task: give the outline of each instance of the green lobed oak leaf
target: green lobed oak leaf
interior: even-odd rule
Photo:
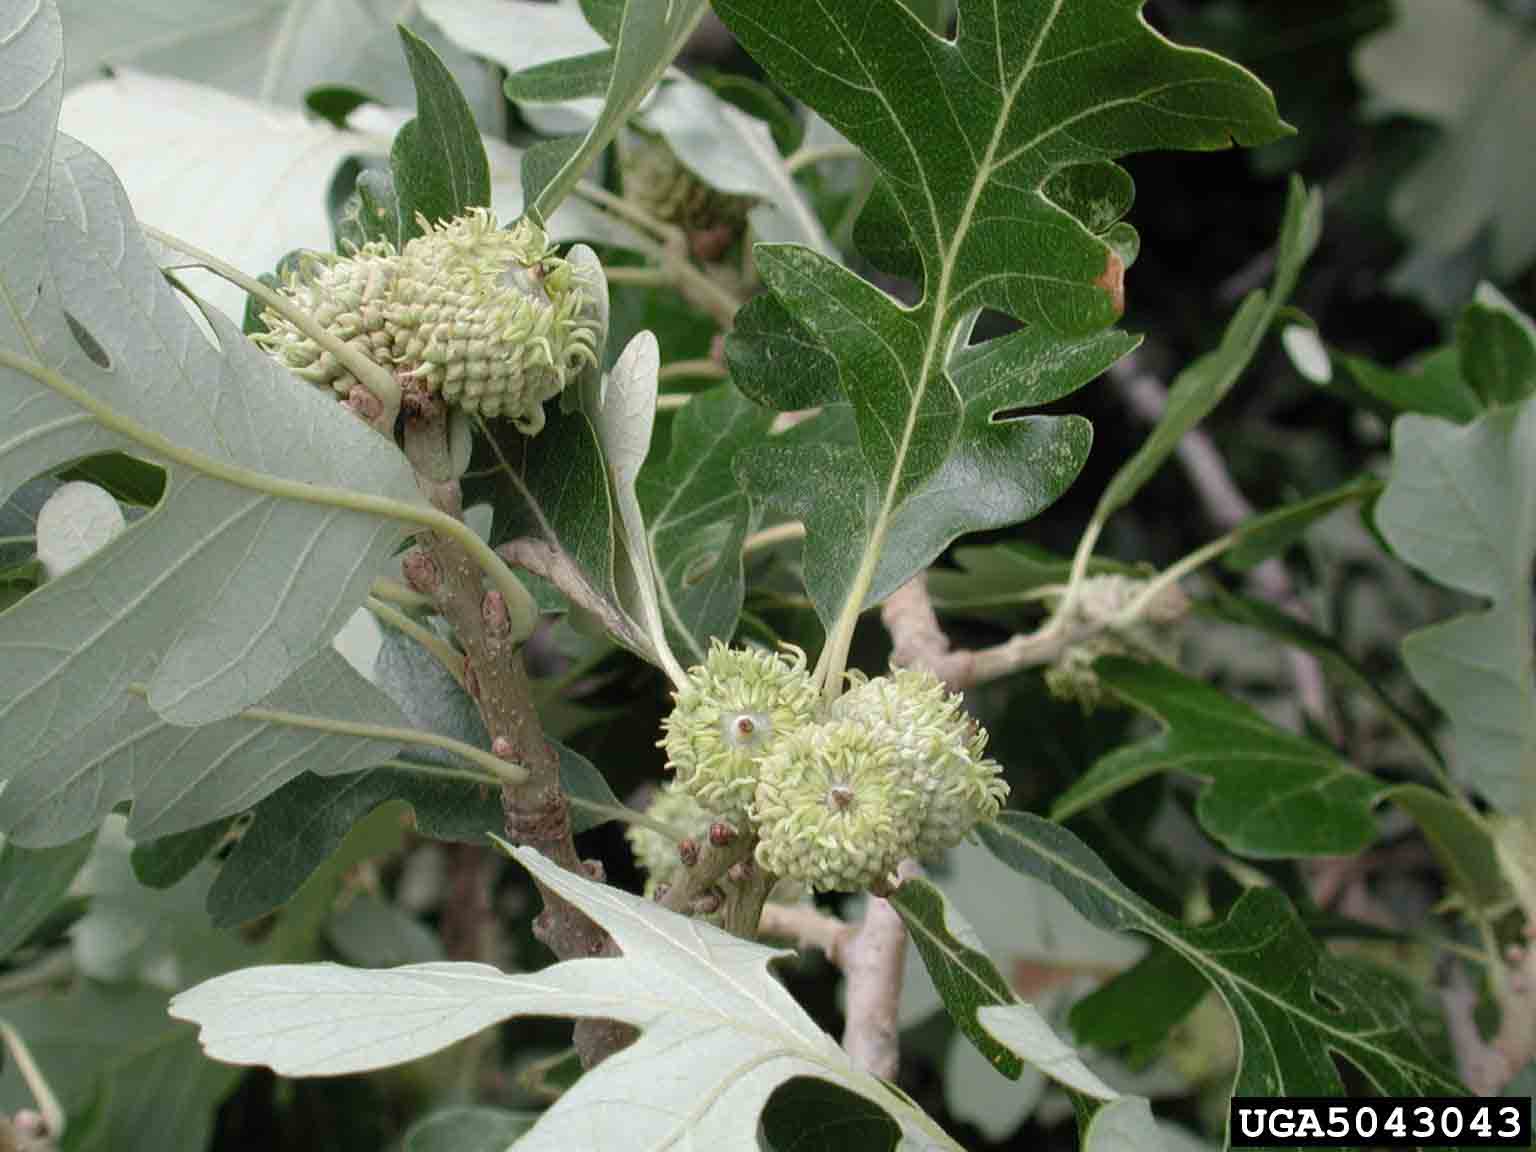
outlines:
[[[1209,991],[1205,978],[1175,951],[1158,944],[1134,965],[1079,1000],[1070,1010],[1069,1021],[1074,1035],[1082,1044],[1106,1051],[1126,1050],[1131,1062],[1150,1061],[1170,1039],[1176,1026],[1192,1012]]]
[[[1272,887],[1247,890],[1219,922],[1192,927],[1162,913],[1120,883],[1099,858],[1065,828],[1031,814],[1011,812],[977,830],[988,848],[1015,871],[1049,882],[1094,923],[1107,929],[1139,932],[1173,951],[1212,984],[1230,1011],[1238,1027],[1240,1058],[1232,1090],[1234,1095],[1344,1095],[1337,1058],[1355,1066],[1381,1095],[1465,1095],[1465,1089],[1442,1068],[1415,1027],[1414,1007],[1405,1000],[1403,986],[1362,965],[1330,955],[1306,931],[1288,900]]]
[[[487,428],[487,453],[472,462],[471,471],[488,477],[485,482],[465,481],[466,500],[490,499],[495,507],[491,539],[509,562],[551,583],[573,604],[596,616],[611,635],[635,652],[646,652],[649,643],[639,626],[624,611],[615,581],[615,515],[602,452],[591,418],[579,409],[564,414],[551,404],[546,412],[546,428],[536,437],[524,437],[502,421]]]
[[[823,621],[830,625],[852,588],[878,534],[885,542],[862,602],[876,603],[928,564],[961,534],[1009,526],[1039,513],[1067,489],[1085,460],[1091,443],[1091,426],[1078,416],[1022,416],[1018,411],[1055,401],[1082,387],[1134,347],[1138,339],[1115,330],[1066,341],[1041,328],[1030,328],[957,354],[946,387],[959,404],[957,438],[936,470],[881,523],[883,503],[873,474],[857,445],[841,440],[798,443],[784,436],[738,454],[737,473],[759,506],[770,506],[806,522],[806,586]]]
[[[655,560],[663,621],[681,660],[691,666],[706,658],[710,638],[728,639],[734,634],[745,591],[741,546],[758,521],[736,480],[732,465],[738,451],[766,438],[773,416],[748,400],[728,382],[693,396],[671,424],[669,452],[663,460],[654,452],[640,472],[637,491],[645,518],[649,549]]]
[[[470,208],[491,206],[491,182],[489,164],[473,114],[449,69],[426,42],[402,26],[400,36],[416,90],[417,116],[399,128],[391,150],[391,164],[403,241],[420,234],[418,214],[432,224],[460,217]]]
[[[1235,853],[1260,857],[1343,855],[1361,851],[1376,839],[1376,825],[1370,811],[1385,785],[1348,764],[1329,749],[1273,726],[1253,709],[1166,666],[1107,656],[1094,663],[1094,674],[1108,690],[1128,704],[1155,717],[1166,729],[1158,737],[1119,749],[1101,759],[1053,805],[1052,817],[1062,821],[1150,776],[1172,770],[1193,774],[1206,782],[1196,803],[1196,815],[1204,829]]]
[[[783,953],[737,938],[643,899],[566,872],[528,848],[508,848],[538,881],[579,908],[614,936],[622,957],[565,961],[532,975],[506,974],[484,964],[428,964],[383,971],[359,971],[330,964],[257,967],[220,977],[176,997],[171,1013],[200,1026],[200,1039],[211,1058],[231,1063],[267,1065],[283,1075],[330,1075],[384,1067],[426,1056],[509,1018],[532,1015],[623,1020],[643,1030],[637,1041],[586,1073],[553,1104],[516,1146],[522,1152],[578,1146],[597,1152],[674,1144],[721,1148],[754,1147],[762,1109],[775,1087],[798,1076],[823,1079],[862,1096],[893,1115],[912,1149],[959,1148],[894,1090],[854,1068],[836,1042],[817,1027],[770,972],[767,964]]]
[[[1492,603],[1490,609],[1463,615],[1411,634],[1403,641],[1403,656],[1412,676],[1450,719],[1453,748],[1452,761],[1461,776],[1504,812],[1531,814],[1536,796],[1536,697],[1533,693],[1530,585],[1536,542],[1536,399],[1527,399],[1517,407],[1499,407],[1464,427],[1416,415],[1401,416],[1393,426],[1393,467],[1387,488],[1377,505],[1376,524],[1396,555],[1442,584]]]
[[[961,6],[958,40],[936,37],[895,0],[880,0],[855,10],[800,0],[718,4],[723,20],[769,73],[868,154],[885,178],[924,263],[928,289],[923,306],[903,322],[897,305],[831,279],[826,286],[849,294],[843,305],[880,322],[894,344],[904,339],[900,329],[915,322],[924,354],[939,358],[964,312],[984,305],[1067,332],[1093,331],[1116,316],[1109,291],[1095,283],[1106,274],[1107,247],[1046,194],[1048,182],[1069,166],[1156,148],[1216,148],[1267,141],[1286,133],[1267,90],[1247,72],[1204,51],[1174,47],[1143,22],[1137,0],[1090,4],[1079,0],[973,0]],[[901,376],[920,388],[929,384],[920,359]],[[831,270],[807,261],[810,277],[833,276]],[[773,288],[783,272],[763,270]],[[844,373],[857,354],[844,352]]]
[[[777,411],[794,412],[847,402],[838,386],[838,367],[835,359],[804,326],[794,319],[775,295],[764,292],[752,298],[738,311],[734,328],[726,337],[725,348],[734,383],[757,403]]]
[[[832,468],[819,482],[852,493],[830,524],[807,523],[809,536],[852,524],[859,532],[832,568],[847,570],[833,587],[811,587],[820,612],[846,615],[895,587],[954,537],[931,525],[937,519],[973,529],[997,526],[1008,499],[994,491],[1000,443],[977,446],[977,460],[944,477],[945,465],[974,438],[973,407],[952,362],[957,355],[988,355],[964,348],[972,317],[982,308],[995,308],[1030,324],[1031,354],[1048,360],[1056,347],[1115,320],[1123,262],[1110,245],[1048,196],[1048,185],[1063,169],[1152,148],[1210,148],[1268,140],[1285,132],[1266,89],[1244,71],[1210,54],[1171,46],[1140,20],[1140,2],[978,0],[961,6],[957,41],[936,37],[897,0],[879,0],[854,8],[800,0],[721,0],[716,10],[770,75],[864,151],[882,175],[903,234],[884,248],[910,246],[923,266],[923,299],[911,309],[816,252],[794,246],[760,245],[758,271],[790,316],[832,355],[857,420],[861,455],[765,465],[758,480],[790,481],[816,464]],[[1087,450],[1086,425],[1060,421],[994,426],[1007,439],[1009,476],[1024,475],[1032,500],[1015,501],[1006,524],[1036,512],[1070,482]],[[903,526],[896,515],[927,487],[930,504]],[[763,497],[782,506],[806,502],[803,494],[767,489]],[[909,538],[890,547],[884,580],[875,571],[888,536]]]

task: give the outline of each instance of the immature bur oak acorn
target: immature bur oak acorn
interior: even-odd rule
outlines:
[[[904,858],[932,856],[958,843],[975,824],[995,815],[1008,791],[997,764],[984,756],[987,736],[934,675],[909,669],[874,679],[856,677],[854,690],[823,708],[802,656],[726,648],[716,643],[704,664],[693,669],[665,726],[669,765],[677,772],[675,787],[697,798],[706,810],[749,821],[757,833],[756,862],[776,876],[821,890],[854,891],[881,886]]]
[[[637,862],[647,874],[646,896],[656,896],[659,889],[676,883],[688,866],[684,861],[679,842],[650,827],[632,823],[626,827],[625,834]],[[648,816],[685,834],[696,863],[700,842],[706,837],[712,818],[694,797],[672,781],[657,790],[646,811]]]
[[[694,239],[695,254],[706,261],[720,258],[743,230],[752,201],[748,198],[723,192],[710,186],[684,165],[664,139],[637,133],[635,143],[622,150],[621,161],[625,195],[654,217],[683,229]],[[706,250],[699,250],[701,241],[706,242]]]
[[[526,434],[536,434],[544,424],[543,404],[585,365],[596,365],[599,336],[593,316],[596,290],[580,266],[554,255],[543,230],[525,218],[508,230],[498,230],[493,214],[472,208],[466,216],[432,226],[418,217],[423,232],[398,251],[387,241],[370,242],[347,256],[305,254],[283,290],[330,333],[397,374],[469,413],[510,419]],[[254,338],[296,375],[346,396],[360,383],[336,359],[287,320],[269,309],[261,316],[268,330]]]
[[[855,687],[833,704],[832,715],[867,726],[895,751],[897,771],[905,786],[916,789],[921,801],[921,817],[915,845],[908,855],[929,858],[956,844],[978,823],[996,815],[1009,790],[998,764],[984,756],[988,734],[964,711],[960,695],[951,693],[931,672],[909,668],[894,671],[890,676],[868,679],[854,672]]]
[[[752,812],[760,837],[756,853],[760,865],[777,874],[797,879],[823,891],[857,891],[884,880],[915,847],[922,814],[921,796],[899,770],[899,749],[874,730],[855,721],[833,721],[814,725],[778,743],[774,753],[765,758]]]
[[[703,664],[689,671],[687,685],[675,695],[675,707],[664,723],[663,746],[679,787],[696,797],[708,810],[728,819],[742,817],[756,790],[759,761],[771,745],[815,719],[819,700],[801,652],[777,653],[753,649],[731,649],[715,640]]]

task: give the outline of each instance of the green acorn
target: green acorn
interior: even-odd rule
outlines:
[[[625,834],[637,861],[647,874],[646,896],[654,896],[658,885],[671,885],[683,867],[679,849],[679,842],[647,826],[632,823],[626,827]],[[652,819],[676,829],[700,844],[707,838],[709,828],[715,817],[700,805],[696,798],[680,787],[673,781],[657,789],[645,813]]]
[[[949,692],[941,680],[926,670],[907,668],[871,680],[852,672],[854,687],[832,705],[832,716],[863,725],[893,751],[895,769],[903,786],[914,788],[920,797],[920,823],[909,855],[928,859],[957,844],[977,823],[994,818],[1009,791],[998,764],[984,755],[988,737],[984,729],[965,713],[960,695]]]
[[[758,829],[757,862],[772,873],[802,882],[819,891],[858,891],[883,885],[904,858],[912,855],[920,833],[923,800],[918,787],[901,772],[901,752],[883,733],[854,720],[836,720],[805,727],[781,740],[763,759],[751,815]]]
[[[525,217],[509,230],[499,230],[492,213],[474,208],[465,216],[433,226],[418,217],[423,232],[398,251],[386,241],[369,242],[349,255],[307,254],[283,291],[331,333],[404,378],[471,414],[508,417],[529,436],[543,428],[543,402],[560,392],[575,373],[597,361],[600,276],[554,254],[543,231]],[[346,397],[359,382],[331,356],[284,318],[267,309],[261,316],[268,330],[254,338],[295,374]]]
[[[731,649],[715,639],[703,664],[688,671],[688,684],[674,695],[674,709],[664,722],[663,746],[679,787],[698,799],[708,810],[728,820],[743,816],[755,793],[759,760],[777,741],[815,720],[818,696],[799,650],[775,653],[757,649]]]
[[[722,192],[710,186],[684,165],[666,141],[659,136],[637,133],[635,143],[622,150],[621,164],[625,195],[652,216],[678,227],[691,234],[718,234],[724,239],[713,258],[717,258],[742,231],[753,202],[750,198]]]

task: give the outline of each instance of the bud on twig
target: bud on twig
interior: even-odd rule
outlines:
[[[710,843],[717,847],[725,847],[729,845],[736,839],[738,832],[734,826],[726,822],[718,821],[711,824],[709,830]]]
[[[426,596],[434,596],[441,584],[441,574],[433,557],[422,549],[413,549],[405,554],[401,562],[402,573],[408,585],[415,591]]]

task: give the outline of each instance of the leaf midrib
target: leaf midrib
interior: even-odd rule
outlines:
[[[955,265],[1009,122],[1015,100],[1029,78],[1066,0],[1055,1],[1015,82],[1004,91],[1002,104],[988,147],[976,172],[954,232],[946,244],[941,240],[939,278],[931,304],[931,320],[923,360],[912,391],[900,442],[896,447],[889,479],[857,574],[841,614],[840,627],[857,619],[874,577],[904,473],[905,464],[938,349],[942,346],[949,321],[949,297]],[[878,85],[872,85],[922,171],[920,157],[902,122]],[[936,238],[944,233],[926,172],[922,181]],[[994,21],[997,17],[997,6],[994,0]],[[998,46],[1001,69],[1001,39]],[[817,2],[825,14],[825,4]]]

